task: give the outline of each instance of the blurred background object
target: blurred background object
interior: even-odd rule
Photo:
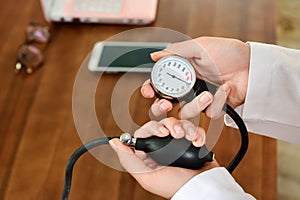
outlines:
[[[278,147],[277,145],[278,155],[278,200],[300,200],[300,172],[299,168],[300,162],[300,158],[299,154],[300,150],[300,145],[293,144],[281,141],[278,141]],[[293,48],[300,49],[300,0],[277,0],[277,11],[278,15],[277,34],[277,44],[287,47]]]

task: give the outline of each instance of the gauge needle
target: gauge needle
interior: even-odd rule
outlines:
[[[187,84],[187,85],[191,84],[182,79],[174,75],[167,72],[167,75],[171,76],[171,77],[183,82]]]

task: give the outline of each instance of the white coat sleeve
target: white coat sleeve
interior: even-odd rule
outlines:
[[[269,44],[258,43],[254,42],[247,42],[250,46],[250,62],[248,88],[246,98],[244,104],[237,108],[236,110],[243,119],[249,131],[255,133],[291,142],[300,144],[300,50],[291,49]],[[225,124],[234,127],[236,126],[226,114],[225,119]]]
[[[172,198],[172,200],[221,200],[219,199],[226,200],[254,200],[255,198],[249,194],[245,193],[244,191],[225,168],[221,167],[217,167],[203,172],[198,175],[194,177],[179,190]]]

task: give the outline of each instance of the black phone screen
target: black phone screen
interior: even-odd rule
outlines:
[[[103,46],[102,54],[99,61],[98,66],[101,67],[106,67],[129,68],[140,67],[145,68],[152,67],[154,62],[152,60],[150,56],[151,53],[164,49],[167,46],[150,47],[144,46],[146,47],[138,46]]]

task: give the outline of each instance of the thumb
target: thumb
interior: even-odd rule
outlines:
[[[165,49],[161,51],[155,52],[151,54],[151,57],[153,61],[156,61],[163,57],[167,56],[176,55],[183,57],[187,59],[194,58],[201,58],[203,55],[205,51],[203,47],[195,40],[188,40],[182,42],[174,43],[170,45]]]
[[[170,45],[165,49],[163,51],[159,51],[151,54],[151,58],[155,61],[156,61],[163,57],[173,55],[177,55],[183,57],[187,59],[194,58],[201,58],[203,55],[205,51],[203,47],[195,40],[188,40],[182,42],[174,43]]]
[[[151,170],[133,151],[133,150],[125,145],[122,144],[118,138],[117,138],[110,140],[109,143],[112,148],[116,153],[119,159],[122,166],[130,173],[141,173],[148,172]]]
[[[166,50],[168,49],[163,49],[165,50],[155,52],[150,54],[152,60],[155,62],[162,58],[162,57],[176,55],[173,53],[171,53]]]
[[[218,118],[223,115],[222,111],[227,99],[230,92],[230,88],[228,84],[229,83],[224,83],[224,84],[220,86],[214,96],[214,100],[213,101],[209,106],[206,111],[206,115],[214,119]]]

